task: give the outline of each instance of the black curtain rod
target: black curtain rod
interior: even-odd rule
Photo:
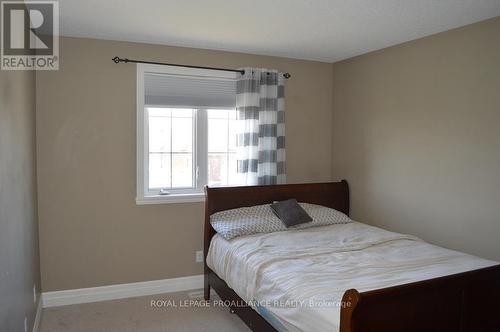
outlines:
[[[215,70],[231,72],[238,72],[242,74],[242,76],[245,72],[244,70],[232,69],[212,67],[201,66],[191,65],[187,65],[167,63],[157,62],[146,61],[124,58],[122,59],[117,56],[112,59],[113,62],[117,64],[121,62],[126,63],[141,63],[145,64],[164,65],[180,67],[194,68],[201,69]],[[291,77],[292,76],[288,73],[284,73],[283,76],[287,79]]]

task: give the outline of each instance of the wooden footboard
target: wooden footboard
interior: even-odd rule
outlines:
[[[360,293],[353,289],[346,291],[343,297],[344,306],[341,310],[341,332],[360,332],[381,331],[388,332],[403,331],[407,332],[436,331],[449,331],[486,332],[500,331],[500,316],[498,302],[500,298],[500,265],[472,271],[389,288]]]

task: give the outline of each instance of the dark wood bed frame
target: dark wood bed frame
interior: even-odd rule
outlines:
[[[472,331],[477,332],[500,331],[500,310],[498,312],[500,296],[500,264],[492,267],[418,282],[361,293],[354,289],[347,290],[344,294],[340,315],[340,332],[399,331],[411,332],[436,331]],[[206,199],[204,253],[206,259],[210,242],[215,233],[210,224],[210,215],[216,212],[234,208],[268,203],[273,201],[295,198],[299,201],[327,206],[349,214],[349,191],[347,181],[343,181],[334,183],[296,184],[263,186],[206,188]],[[210,297],[210,288],[213,288],[222,300],[234,303],[245,303],[221,278],[204,263],[204,296],[207,301]],[[252,331],[266,332],[277,331],[258,313],[248,306],[231,306],[231,311],[237,314]]]

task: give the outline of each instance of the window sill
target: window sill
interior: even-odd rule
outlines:
[[[182,203],[203,202],[205,201],[205,193],[193,193],[191,194],[182,194],[160,195],[156,195],[140,197],[136,197],[136,204],[139,205],[164,204]]]

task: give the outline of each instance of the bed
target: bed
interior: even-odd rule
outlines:
[[[349,210],[349,194],[347,181],[332,183],[219,188],[207,188],[205,227],[205,299],[209,300],[211,287],[253,331],[398,331],[500,331],[500,321],[495,312],[496,300],[500,294],[500,266],[494,262],[431,245],[411,236],[394,233],[356,222],[312,228],[304,230],[248,235],[229,241],[222,239],[210,225],[210,216],[217,212],[245,206],[252,206],[292,198],[305,202],[330,207],[347,214]]]

